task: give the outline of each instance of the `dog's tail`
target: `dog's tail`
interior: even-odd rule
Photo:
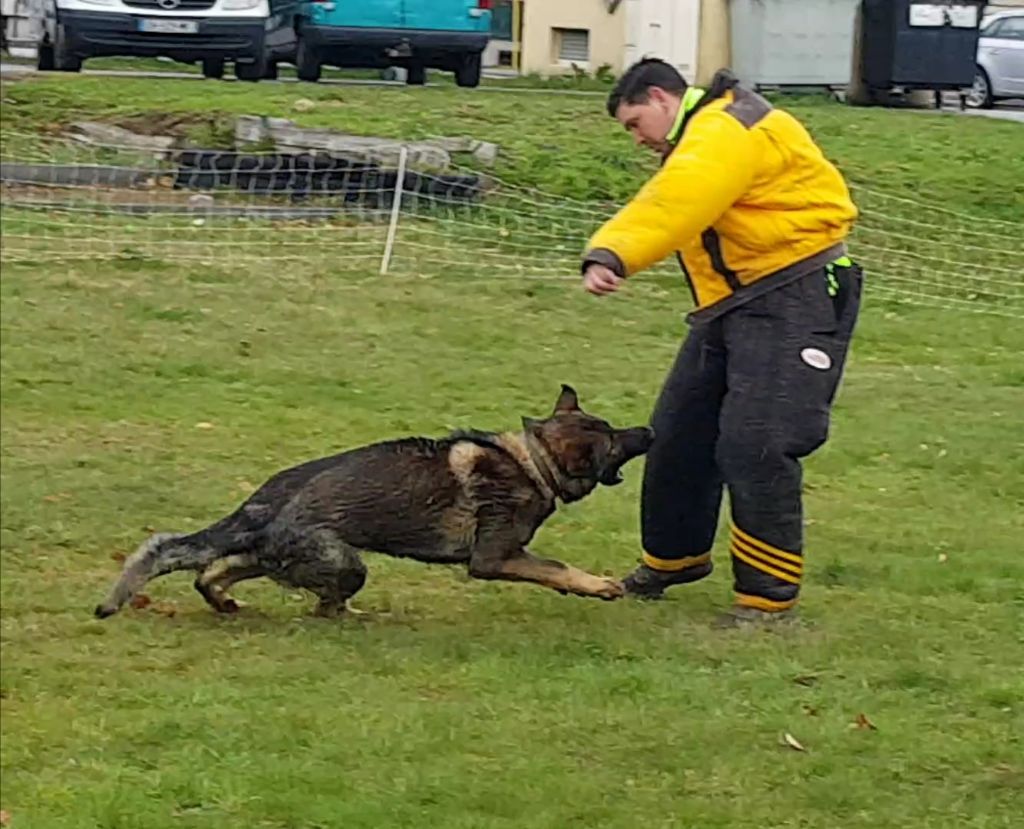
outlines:
[[[191,535],[159,533],[153,535],[125,560],[121,575],[104,601],[95,608],[94,615],[102,619],[113,615],[141,589],[149,580],[174,571],[186,569],[203,569],[210,563],[225,554],[224,550],[209,544],[202,532]]]

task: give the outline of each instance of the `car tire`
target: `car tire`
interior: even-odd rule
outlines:
[[[297,77],[303,81],[316,83],[320,80],[322,68],[320,58],[315,49],[308,44],[304,39],[300,38],[296,51],[295,65]]]
[[[219,79],[223,78],[225,70],[225,63],[223,59],[219,58],[204,58],[202,61],[202,73],[205,78],[215,79]]]
[[[482,54],[478,52],[465,55],[455,72],[456,84],[461,87],[473,88],[478,86],[480,82],[482,70]]]
[[[67,48],[66,39],[63,25],[58,25],[56,30],[55,41],[53,48],[54,69],[58,71],[69,72],[79,72],[82,67],[83,60],[80,56],[70,53]]]
[[[53,46],[48,42],[43,42],[38,45],[37,50],[37,69],[40,71],[51,71],[55,69],[55,59]]]
[[[991,82],[987,73],[980,65],[976,69],[975,80],[971,90],[968,94],[965,102],[967,107],[977,109],[989,109],[993,107],[994,102],[992,91]]]
[[[406,83],[409,85],[424,85],[426,81],[426,68],[424,64],[416,62],[409,65],[407,69],[407,76]]]
[[[257,82],[265,77],[267,69],[267,61],[265,57],[261,56],[252,62],[246,63],[242,63],[236,62],[234,68],[236,78],[241,81],[252,82]]]

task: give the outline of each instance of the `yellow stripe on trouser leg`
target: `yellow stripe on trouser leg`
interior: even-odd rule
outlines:
[[[659,558],[644,552],[642,556],[643,563],[654,570],[662,572],[677,572],[697,566],[707,564],[710,560],[711,556],[710,552],[701,555],[685,557],[677,559],[665,559]]]
[[[737,580],[735,587],[737,605],[766,612],[779,612],[790,609],[796,604],[803,571],[803,558],[800,553],[781,549],[758,539],[738,527],[733,523],[731,553],[735,562],[739,562],[760,573],[759,577],[734,567]]]
[[[748,565],[775,578],[788,583],[798,585],[801,581],[800,576],[780,569],[752,556],[734,543],[731,549],[732,554],[738,559]]]
[[[732,527],[733,536],[745,542],[756,549],[785,561],[789,561],[798,564],[802,564],[802,556],[796,553],[782,550],[756,538],[745,532],[733,522]]]
[[[795,606],[797,602],[796,598],[785,601],[776,601],[758,596],[736,593],[735,598],[736,604],[743,607],[748,607],[768,612],[780,612],[791,608]]]
[[[744,560],[753,559],[753,566],[776,575],[775,571],[780,571],[799,581],[803,570],[802,564],[794,564],[776,559],[734,537],[732,545],[733,553]]]

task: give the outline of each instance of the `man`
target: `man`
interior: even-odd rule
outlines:
[[[596,296],[617,292],[625,280],[675,252],[694,298],[690,331],[664,383],[651,420],[657,437],[646,461],[642,495],[642,564],[624,580],[628,594],[659,599],[667,587],[696,581],[712,573],[711,551],[724,487],[729,491],[735,603],[721,621],[730,624],[775,621],[790,615],[798,597],[803,569],[801,462],[827,439],[831,409],[859,310],[862,272],[847,256],[844,242],[858,213],[841,176],[797,120],[739,85],[727,70],[719,72],[708,89],[690,88],[671,64],[646,58],[624,73],[608,99],[608,110],[637,140],[662,156],[661,168],[620,212],[601,227],[589,242],[582,264],[584,288]]]

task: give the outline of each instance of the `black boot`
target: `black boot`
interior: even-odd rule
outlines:
[[[713,569],[713,563],[709,561],[703,564],[699,564],[677,571],[658,571],[645,564],[641,564],[630,574],[625,577],[623,582],[627,595],[649,600],[657,600],[663,598],[664,590],[670,586],[689,583],[696,581],[710,575]]]
[[[792,608],[776,611],[769,611],[747,606],[735,605],[728,611],[719,615],[713,623],[713,627],[721,629],[738,628],[770,628],[795,622],[797,620],[796,609]]]

